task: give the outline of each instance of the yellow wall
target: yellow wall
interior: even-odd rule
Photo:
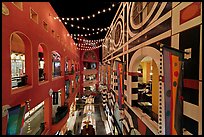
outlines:
[[[158,91],[159,87],[158,89],[159,85],[159,78],[158,69],[156,64],[153,60],[152,63],[153,69],[152,84],[152,111],[156,113],[157,115],[158,113]]]
[[[141,62],[141,64],[143,71],[143,83],[148,83],[150,79],[150,71],[151,61],[144,61],[146,62]]]

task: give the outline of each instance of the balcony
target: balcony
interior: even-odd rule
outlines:
[[[84,87],[91,86],[95,84],[98,84],[98,80],[91,80],[87,81],[84,81],[83,84]]]
[[[86,70],[82,71],[82,74],[85,75],[97,74],[98,72],[98,70],[96,69],[84,69]]]
[[[54,118],[52,118],[52,124],[56,124],[63,119],[66,115],[68,111],[68,106],[62,106],[57,108],[57,113],[56,113]]]

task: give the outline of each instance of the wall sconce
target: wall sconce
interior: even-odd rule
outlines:
[[[2,107],[2,117],[6,116],[8,113],[8,109],[12,107],[9,105],[5,105],[3,106]]]
[[[49,95],[52,96],[53,92],[53,90],[51,88],[49,91]]]
[[[190,59],[191,58],[192,48],[189,48],[184,50],[186,53],[184,55],[184,59]]]

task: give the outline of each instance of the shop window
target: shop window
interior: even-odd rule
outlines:
[[[32,74],[31,73],[29,69],[31,69],[31,65],[28,65],[30,61],[31,63],[31,57],[29,52],[30,48],[29,41],[26,36],[21,33],[13,33],[12,32],[10,41],[11,40],[10,44],[11,48],[11,85],[12,88],[16,88],[24,86],[28,84],[28,83],[31,84],[31,77],[29,77],[28,76],[28,74]],[[28,79],[28,78],[29,78],[29,82]],[[28,52],[25,52],[26,51]]]
[[[65,98],[66,100],[69,96],[69,92],[70,84],[70,80],[66,80],[65,83]]]
[[[61,62],[61,57],[60,56],[57,52],[53,51],[52,54],[52,77],[62,76],[61,75],[61,63],[60,60]]]
[[[96,63],[94,62],[84,62],[84,69],[96,69]]]
[[[68,64],[69,66],[68,61],[68,57],[66,57],[65,60],[65,75],[68,75],[69,73],[69,67]]]
[[[47,32],[48,30],[48,25],[44,20],[43,22],[43,27]]]
[[[48,74],[47,76],[48,71],[46,70],[48,70],[47,61],[48,63],[46,47],[44,44],[40,44],[38,47],[38,62],[39,66],[38,64],[39,76],[39,81],[49,80],[48,79]]]
[[[158,111],[158,87],[159,83],[158,74],[158,70],[156,64],[152,58],[150,57],[146,57],[144,58],[143,58],[139,65],[137,69],[138,82],[138,86],[137,88],[139,92],[138,93],[138,107],[142,109],[144,113],[148,114],[153,120],[158,121],[158,115],[157,117]],[[153,75],[154,73],[154,77]]]
[[[23,11],[23,3],[21,2],[12,2],[17,8]]]
[[[34,22],[38,24],[38,14],[32,9],[30,9],[30,17]]]

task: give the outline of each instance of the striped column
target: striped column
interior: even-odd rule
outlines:
[[[107,102],[107,90],[103,90],[102,93],[102,104],[104,107]]]
[[[138,98],[139,94],[138,96],[138,90],[139,86],[138,88],[139,83],[138,80],[138,76],[132,76],[131,86],[132,88],[131,87],[132,91],[132,106],[136,106],[136,105]]]

